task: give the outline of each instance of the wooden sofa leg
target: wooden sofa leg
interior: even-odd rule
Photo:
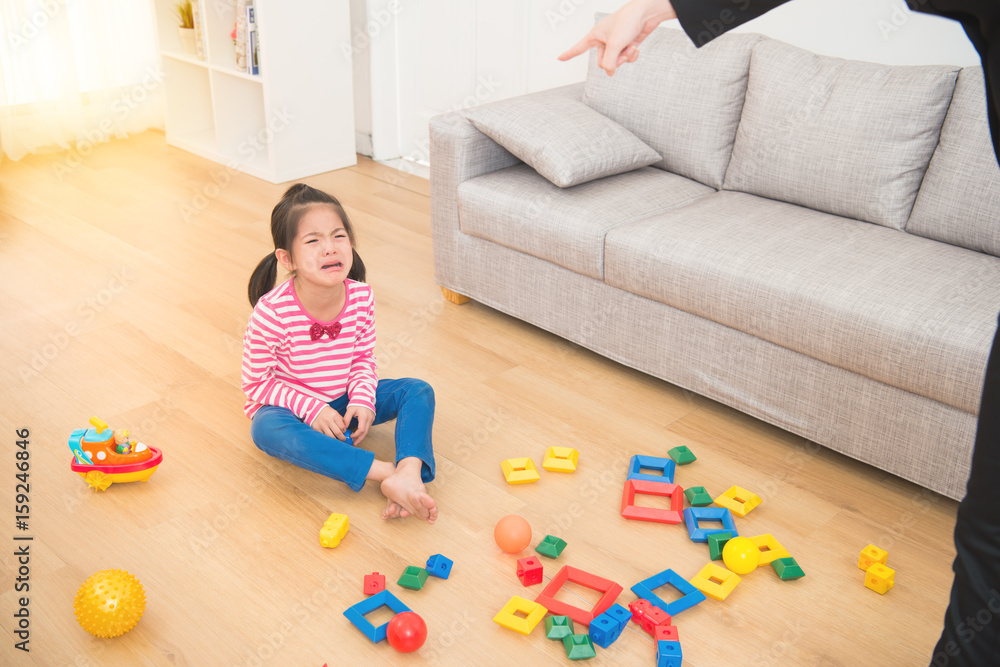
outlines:
[[[445,299],[453,303],[460,305],[464,304],[472,300],[468,297],[443,287],[440,288]]]

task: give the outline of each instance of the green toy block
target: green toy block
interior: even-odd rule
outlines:
[[[774,560],[771,564],[782,581],[797,579],[805,576],[804,572],[793,557],[787,557]]]
[[[414,590],[421,590],[428,577],[428,573],[426,569],[415,566],[407,566],[403,573],[397,582],[398,586]]]
[[[536,552],[551,559],[557,558],[568,544],[560,538],[551,535],[547,535],[536,547]]]
[[[589,635],[585,634],[577,634],[567,636],[562,639],[567,656],[571,660],[580,660],[592,658],[596,656],[596,651]]]
[[[707,542],[709,546],[711,560],[721,560],[722,558],[723,549],[727,541],[733,537],[730,532],[720,532],[707,535]]]
[[[668,455],[675,461],[677,465],[685,465],[697,460],[695,456],[687,446],[678,446],[668,450]]]
[[[574,634],[574,625],[573,621],[570,617],[557,615],[558,616],[548,616],[545,620],[546,638],[556,640],[561,640]]]
[[[715,501],[703,486],[685,488],[684,494],[687,500],[689,506],[701,507],[710,505]]]

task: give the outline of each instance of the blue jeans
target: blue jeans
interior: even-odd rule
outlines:
[[[302,421],[285,407],[263,406],[252,416],[251,437],[258,448],[270,455],[306,469],[345,483],[354,491],[361,491],[374,459],[374,453],[354,446],[321,433]],[[425,483],[434,479],[434,462],[431,437],[435,405],[433,389],[423,380],[406,378],[402,379],[379,379],[376,391],[376,412],[373,426],[396,419],[395,436],[396,450],[395,463],[404,458],[417,457],[423,462],[421,476]],[[349,403],[347,393],[327,404],[343,416]],[[355,430],[358,422],[353,419],[348,428]]]

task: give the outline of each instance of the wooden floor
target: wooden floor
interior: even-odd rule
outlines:
[[[342,198],[354,221],[377,300],[380,371],[384,377],[417,376],[436,389],[435,445],[439,477],[428,487],[442,510],[437,525],[378,519],[384,502],[375,486],[355,494],[343,486],[264,455],[251,443],[239,380],[242,333],[249,314],[245,285],[252,267],[270,248],[268,214],[284,189],[166,146],[162,133],[148,133],[97,147],[77,164],[60,153],[0,164],[0,375],[4,408],[0,413],[0,497],[7,513],[1,539],[0,664],[111,665],[567,664],[561,643],[547,640],[541,627],[527,637],[499,627],[491,619],[514,594],[534,599],[542,587],[523,588],[515,576],[515,558],[499,551],[491,535],[498,518],[515,512],[529,519],[537,541],[552,533],[570,544],[558,561],[544,560],[546,581],[567,564],[622,584],[621,604],[634,600],[630,586],[669,567],[689,579],[709,560],[706,546],[689,541],[685,527],[624,520],[619,513],[627,462],[632,454],[662,456],[675,445],[688,445],[699,459],[676,473],[682,487],[704,485],[715,496],[735,483],[759,494],[764,503],[736,525],[743,535],[773,534],[803,566],[806,578],[782,583],[769,567],[750,573],[724,602],[708,600],[676,616],[686,665],[927,665],[950,590],[955,503],[692,394],[620,366],[477,303],[456,306],[443,300],[433,277],[427,181],[360,158],[358,166],[305,180]],[[164,451],[164,462],[152,479],[93,492],[70,468],[69,434],[95,415]],[[122,568],[140,578],[148,601],[139,625],[118,639],[94,639],[76,624],[73,597],[87,576],[107,568]],[[430,637],[419,652],[407,655],[368,641],[342,614],[362,598],[362,577],[374,570],[387,574],[390,590],[427,621]],[[540,458],[551,444],[580,450],[579,470],[572,474],[545,472],[536,484],[507,486],[499,464],[510,456]],[[632,624],[610,649],[600,649],[592,664],[653,665],[654,642]],[[14,528],[16,429],[30,430],[30,518],[27,532]],[[864,588],[857,555],[870,542],[888,549],[897,584],[885,597]],[[404,590],[395,583],[404,568],[439,552],[455,561],[450,580],[430,579],[421,591]],[[350,532],[335,550],[320,547],[317,533],[331,511],[350,515]],[[13,615],[28,596],[30,654],[15,650]],[[30,591],[14,592],[15,548],[30,546]],[[376,426],[365,445],[391,457],[392,430]],[[558,597],[589,609],[598,595],[573,584]],[[385,609],[369,616],[378,624],[390,618]]]

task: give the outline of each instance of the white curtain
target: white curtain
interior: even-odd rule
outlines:
[[[156,50],[154,17],[150,0],[0,0],[0,154],[16,161],[28,153],[53,150],[70,150],[106,141],[113,137],[122,138],[149,128],[163,126],[161,91],[163,81]]]

